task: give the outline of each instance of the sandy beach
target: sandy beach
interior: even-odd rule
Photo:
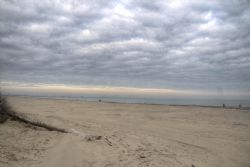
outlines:
[[[250,167],[250,110],[246,110],[202,107],[192,106],[178,106],[158,105],[93,102],[33,98],[29,97],[8,97],[8,101],[15,111],[19,113],[23,113],[30,119],[49,124],[58,127],[65,129],[71,133],[63,133],[46,130],[42,128],[37,128],[10,120],[5,123],[0,125],[0,167],[95,167],[136,167],[140,166],[171,167]]]

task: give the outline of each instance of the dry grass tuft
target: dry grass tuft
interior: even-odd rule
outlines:
[[[11,108],[10,107],[7,103],[6,99],[0,94],[0,123],[3,123],[9,118],[8,113],[9,113]]]
[[[24,123],[32,126],[44,128],[50,131],[56,131],[64,133],[68,133],[68,131],[64,129],[60,128],[50,125],[43,123],[44,122],[33,121],[28,118],[27,118],[25,114],[21,114],[14,111],[12,109],[8,104],[8,103],[5,97],[3,97],[0,93],[0,123],[4,123],[6,121],[10,118],[12,120]]]

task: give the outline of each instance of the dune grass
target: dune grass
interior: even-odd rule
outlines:
[[[27,124],[32,126],[44,128],[50,131],[56,131],[64,133],[68,133],[68,131],[62,128],[60,128],[50,125],[47,124],[42,122],[30,120],[25,114],[18,113],[14,111],[8,103],[7,99],[0,94],[0,123],[4,123],[5,122],[9,119]]]

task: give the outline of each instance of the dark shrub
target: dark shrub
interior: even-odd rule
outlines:
[[[8,104],[7,103],[6,99],[0,94],[0,123],[6,122],[5,121],[8,119],[9,115],[8,117],[8,112],[10,112],[10,108]]]

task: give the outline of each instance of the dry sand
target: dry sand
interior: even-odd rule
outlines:
[[[147,166],[176,167],[250,167],[250,110],[245,110],[184,106],[178,106],[112,103],[41,99],[22,97],[8,97],[10,104],[17,112],[26,113],[30,119],[41,121],[56,126],[64,128],[71,132],[66,134],[52,131],[47,131],[40,128],[35,129],[26,125],[14,121],[10,121],[0,125],[0,166],[3,167],[74,167],[128,167]],[[102,136],[99,140],[87,140],[89,135]]]

